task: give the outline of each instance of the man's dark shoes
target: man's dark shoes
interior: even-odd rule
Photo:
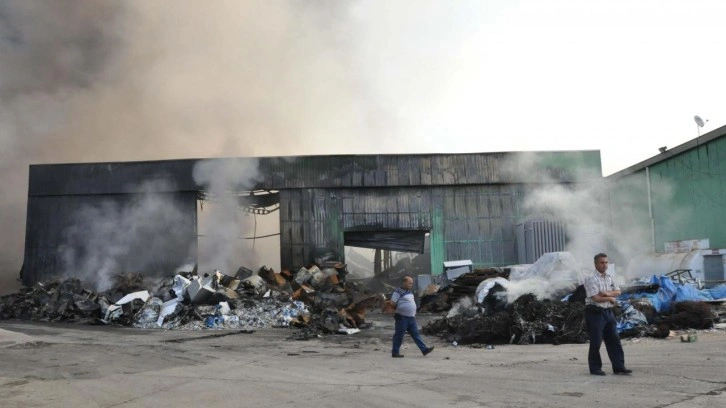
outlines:
[[[425,356],[432,352],[433,351],[435,347],[433,346],[431,347],[430,347],[426,349],[421,353]]]
[[[621,368],[623,369],[614,370],[614,374],[621,375],[630,375],[632,372],[632,370],[625,368]]]
[[[403,358],[404,356],[404,355],[399,353],[396,353],[392,354],[392,357],[395,358]]]
[[[601,371],[596,371],[589,373],[592,375],[606,376],[605,375],[607,374],[604,371],[600,370]]]

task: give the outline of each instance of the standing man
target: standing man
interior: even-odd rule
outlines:
[[[415,316],[417,308],[412,290],[413,280],[411,276],[405,276],[402,281],[401,286],[393,291],[390,302],[395,308],[395,332],[393,338],[392,357],[397,358],[401,358],[405,356],[400,353],[400,347],[402,343],[404,334],[408,332],[424,356],[434,350],[434,347],[427,347],[423,341],[419,333]]]
[[[606,375],[602,368],[602,363],[600,352],[601,342],[605,342],[607,351],[614,373],[624,375],[631,374],[632,370],[626,368],[624,362],[624,352],[616,328],[616,322],[613,309],[617,302],[616,297],[621,294],[619,287],[615,284],[611,275],[607,274],[608,264],[607,254],[599,253],[594,258],[595,272],[586,279],[584,286],[586,293],[585,321],[590,340],[588,359],[589,370],[591,375]]]

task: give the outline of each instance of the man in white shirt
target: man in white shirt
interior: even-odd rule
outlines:
[[[600,253],[594,256],[594,262],[596,271],[586,280],[584,286],[586,294],[585,321],[590,340],[588,359],[589,370],[592,375],[606,375],[602,368],[602,362],[600,354],[600,346],[604,340],[614,374],[630,375],[633,371],[626,368],[624,362],[624,352],[617,332],[615,316],[613,310],[617,302],[616,297],[621,294],[619,287],[615,284],[612,276],[607,274],[608,264],[607,254]]]

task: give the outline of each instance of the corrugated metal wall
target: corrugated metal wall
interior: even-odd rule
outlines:
[[[434,246],[439,245],[443,247],[437,251],[444,258],[440,259],[432,259],[432,271],[441,271],[444,260],[472,260],[474,267],[485,267],[509,265],[517,263],[514,225],[521,216],[519,211],[523,197],[523,188],[517,185],[484,185],[482,186],[468,186],[460,188],[449,187],[434,190],[433,206],[441,209],[441,226],[437,229],[441,231],[441,238],[435,237],[431,238],[432,255],[435,253]]]
[[[715,248],[726,248],[726,183],[726,138],[721,138],[673,157],[665,162],[659,163],[650,169],[656,224],[656,245],[659,250],[663,248],[666,241],[689,239],[709,238],[711,246]]]
[[[564,152],[524,152],[414,155],[317,156],[289,158],[260,158],[259,171],[264,179],[260,185],[270,189],[371,187],[407,187],[455,185],[467,185],[556,182],[577,182],[584,178],[601,177],[600,151],[568,151]]]
[[[324,189],[280,190],[280,233],[281,267],[291,269],[306,266],[312,262],[316,249],[328,249],[336,251],[341,257],[344,252],[343,238],[340,217],[340,205],[335,194]]]
[[[645,170],[616,180],[610,180],[607,184],[610,195],[610,229],[615,232],[618,239],[608,250],[612,262],[622,263],[624,267],[633,255],[651,252],[653,247],[648,202],[648,186]]]
[[[712,248],[726,248],[726,162],[726,126],[679,146],[629,169],[608,177],[610,188],[613,226],[624,230],[636,228],[650,232],[643,248],[637,248],[642,253],[651,251],[664,252],[665,242],[708,238]],[[652,227],[650,221],[650,212],[648,206],[648,190],[651,194],[652,212]]]
[[[310,264],[317,248],[332,249],[343,255],[345,232],[369,228],[430,232],[432,272],[439,273],[445,260],[471,259],[477,268],[517,263],[514,228],[522,199],[522,186],[546,183],[574,183],[600,177],[600,156],[598,151],[530,152],[406,155],[326,156],[276,158],[236,158],[210,159],[225,168],[257,169],[262,177],[254,188],[278,190],[281,202],[280,213],[281,267],[294,268]],[[196,232],[196,192],[205,188],[194,181],[194,174],[198,160],[174,160],[154,162],[65,164],[31,166],[29,193],[25,267],[29,281],[59,268],[57,250],[62,241],[59,235],[68,225],[68,219],[86,200],[95,205],[113,195],[122,200],[142,192],[141,183],[145,181],[159,181],[151,191],[175,194],[188,205],[183,229]]]
[[[82,265],[77,261],[85,255],[92,257],[101,254],[84,254],[92,246],[110,247],[104,254],[114,259],[106,260],[116,262],[122,267],[114,273],[144,271],[148,275],[158,271],[159,277],[169,274],[183,262],[196,259],[196,193],[180,193],[154,194],[159,205],[168,205],[168,211],[175,209],[178,213],[169,224],[159,221],[146,223],[141,230],[133,231],[131,225],[126,225],[122,222],[111,227],[107,223],[125,219],[118,214],[124,214],[137,205],[141,194],[91,195],[34,196],[28,197],[25,255],[23,269],[23,284],[28,285],[69,272],[78,276],[82,274],[81,268],[90,264]],[[94,242],[86,242],[104,234],[96,233],[99,228],[114,228],[118,231],[112,235],[124,237],[123,242]],[[90,212],[99,219],[88,220]],[[155,211],[164,212],[162,207]]]
[[[316,247],[329,247],[343,253],[343,232],[369,229],[386,230],[417,230],[430,232],[431,260],[433,274],[441,273],[443,262],[447,260],[470,259],[476,267],[504,266],[517,263],[517,257],[514,227],[521,215],[519,209],[523,197],[522,188],[515,185],[484,185],[483,186],[412,188],[364,189],[309,189],[281,191],[281,210],[280,214],[282,265],[286,267],[310,263]]]
[[[650,166],[650,180],[652,195],[656,250],[663,251],[665,242],[670,241],[708,238],[713,248],[726,248],[726,183],[726,138],[722,137],[714,140]],[[646,178],[643,170],[631,177]]]
[[[515,226],[516,234],[518,258],[518,263],[525,264],[532,264],[545,253],[564,251],[567,244],[566,226],[563,221],[555,220],[528,220]]]
[[[344,231],[376,230],[416,230],[427,231],[431,228],[429,191],[413,188],[395,188],[389,189],[301,189],[280,191],[281,264],[285,269],[309,264],[316,248],[327,248],[337,250],[339,255],[344,253]]]

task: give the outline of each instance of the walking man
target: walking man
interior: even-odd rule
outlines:
[[[399,352],[403,339],[404,334],[408,332],[424,356],[434,350],[434,347],[427,347],[423,341],[420,335],[415,317],[417,308],[412,290],[413,280],[411,276],[404,276],[400,287],[393,291],[390,301],[395,307],[395,332],[393,338],[392,357],[397,358],[401,358],[405,356]]]
[[[608,264],[607,254],[601,253],[594,256],[595,272],[586,279],[584,286],[586,293],[585,321],[590,341],[588,357],[589,372],[593,375],[606,375],[602,368],[602,362],[600,354],[600,347],[604,340],[607,352],[614,373],[624,375],[631,374],[632,370],[626,369],[624,361],[624,352],[616,328],[616,322],[613,309],[617,302],[616,297],[621,294],[619,287],[615,284],[612,276],[607,274]]]

